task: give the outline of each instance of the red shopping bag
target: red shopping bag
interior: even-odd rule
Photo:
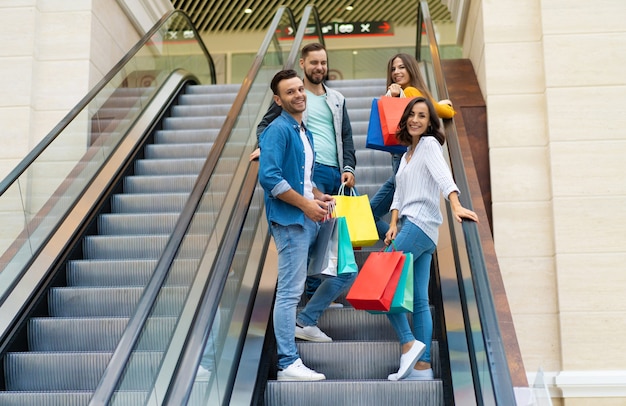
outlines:
[[[378,108],[378,102],[379,98],[374,98],[372,102],[368,126],[366,141],[366,148],[384,151],[392,153],[402,154],[406,152],[407,148],[406,146],[392,145],[385,145],[381,127],[380,114]]]
[[[356,309],[365,310],[389,311],[402,271],[405,259],[405,255],[400,251],[379,252],[371,252],[358,274],[352,286],[346,296],[346,300]]]
[[[381,97],[378,101],[378,105],[384,144],[388,146],[399,145],[396,135],[397,128],[403,113],[411,98],[403,97]]]

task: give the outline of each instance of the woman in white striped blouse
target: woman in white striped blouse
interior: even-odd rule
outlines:
[[[444,159],[442,149],[445,139],[439,118],[430,100],[418,96],[410,102],[405,109],[396,135],[400,143],[409,147],[403,156],[396,175],[396,187],[391,208],[391,218],[389,230],[385,237],[385,243],[390,244],[392,240],[398,250],[412,253],[414,260],[414,288],[413,329],[411,332],[406,313],[387,314],[402,346],[402,353],[399,371],[388,376],[388,380],[422,380],[433,379],[433,372],[431,366],[430,349],[432,338],[432,317],[430,311],[428,296],[428,288],[431,261],[438,238],[438,229],[442,222],[442,216],[440,210],[440,194],[449,200],[455,220],[461,222],[464,218],[478,222],[477,214],[461,206],[458,196],[459,192],[448,166]]]

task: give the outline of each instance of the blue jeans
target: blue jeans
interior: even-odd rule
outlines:
[[[314,167],[313,180],[317,188],[323,193],[331,195],[336,195],[341,184],[341,173],[339,168],[325,165],[316,162]]]
[[[309,277],[309,279],[317,279],[321,281],[317,289],[304,308],[297,317],[297,322],[302,326],[313,326],[317,325],[318,320],[321,315],[336,298],[351,286],[357,275],[356,271],[353,273],[344,274],[334,277],[329,277],[317,278]]]
[[[389,211],[392,203],[395,190],[395,175],[398,169],[402,155],[400,154],[391,154],[392,162],[393,175],[385,181],[385,182],[370,200],[370,204],[378,233],[380,239],[384,239],[389,227],[388,223],[382,219]]]
[[[296,225],[283,226],[271,222],[270,231],[274,239],[278,254],[278,278],[273,315],[274,332],[277,344],[278,362],[278,369],[285,369],[300,357],[295,342],[295,331],[297,306],[301,298],[307,273],[308,253],[311,245],[315,239],[319,228],[318,224],[305,217],[304,226]]]
[[[412,332],[406,313],[386,314],[402,345],[417,339],[427,346],[419,361],[431,363],[430,353],[433,327],[428,295],[428,289],[432,256],[436,248],[435,243],[416,225],[408,221],[404,221],[400,230],[396,236],[395,243],[397,250],[412,253],[414,258],[414,306],[412,314],[413,328]]]

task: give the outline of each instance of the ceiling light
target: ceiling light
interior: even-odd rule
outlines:
[[[254,11],[252,9],[248,8],[244,10],[244,13],[246,14],[250,14]]]
[[[350,5],[346,7],[347,12],[348,11],[352,11],[354,8],[354,7]]]

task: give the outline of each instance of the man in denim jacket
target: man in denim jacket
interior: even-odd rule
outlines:
[[[278,278],[273,317],[278,357],[278,380],[324,380],[325,376],[306,367],[301,361],[295,342],[296,309],[303,291],[307,270],[309,248],[316,238],[319,227],[317,223],[325,218],[329,204],[333,199],[330,195],[321,193],[315,186],[312,180],[315,155],[312,136],[302,122],[302,114],[306,107],[306,95],[302,81],[294,70],[284,70],[277,73],[272,80],[271,86],[276,104],[282,107],[282,113],[265,129],[260,138],[260,147],[263,152],[260,157],[259,172],[259,181],[265,192],[266,215],[278,253]]]
[[[341,184],[345,183],[347,187],[351,188],[355,187],[355,177],[356,157],[352,135],[352,129],[345,102],[344,96],[339,92],[328,87],[323,83],[328,72],[327,52],[324,46],[318,43],[311,43],[304,46],[301,51],[300,66],[304,74],[304,84],[307,97],[307,108],[303,114],[303,121],[311,131],[315,142],[315,167],[313,180],[320,191],[327,194],[336,195]],[[257,137],[277,117],[281,114],[281,107],[276,103],[272,103],[265,115],[257,127]],[[306,281],[306,296],[311,299],[321,283],[320,279],[316,277],[308,277]],[[316,338],[298,331],[298,338],[317,341],[320,341]],[[260,153],[258,149],[251,154],[251,159],[257,158]],[[342,307],[341,303],[332,302],[329,307]]]

